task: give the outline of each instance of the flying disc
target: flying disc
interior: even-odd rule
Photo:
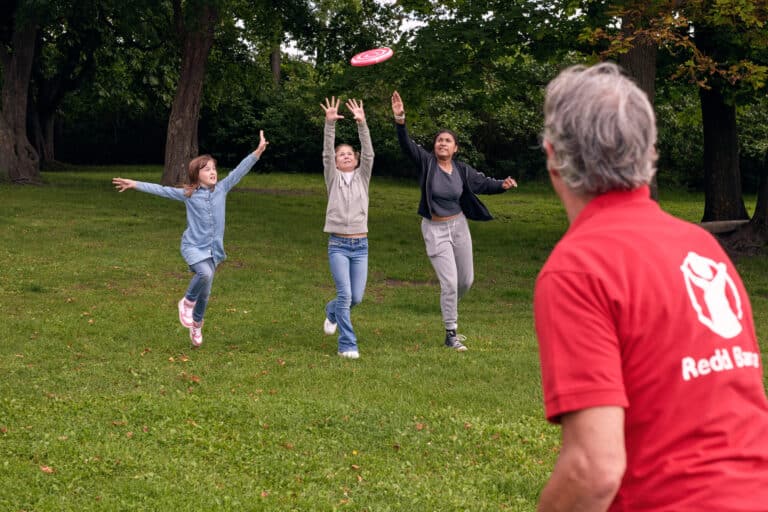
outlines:
[[[393,56],[393,50],[387,47],[381,47],[362,52],[355,55],[351,60],[351,65],[357,67],[373,65],[383,62]]]

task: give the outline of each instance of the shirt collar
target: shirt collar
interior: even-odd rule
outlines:
[[[570,229],[574,229],[603,210],[618,206],[625,206],[631,203],[635,203],[644,202],[650,199],[650,188],[647,184],[630,190],[613,190],[597,196],[590,200],[571,225]]]

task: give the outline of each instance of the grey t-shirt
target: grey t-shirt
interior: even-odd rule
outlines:
[[[454,171],[450,174],[441,170],[435,172],[432,179],[431,194],[431,202],[432,214],[442,217],[446,217],[455,215],[461,212],[461,207],[459,202],[463,189],[463,185],[459,171],[454,168]]]

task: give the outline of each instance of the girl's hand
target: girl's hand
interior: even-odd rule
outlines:
[[[321,107],[325,112],[325,117],[326,121],[335,121],[339,119],[343,119],[343,116],[338,114],[338,110],[340,103],[340,97],[339,99],[332,97],[330,101],[326,96],[325,101],[325,105],[321,103]]]
[[[505,190],[509,190],[511,188],[517,188],[517,181],[510,177],[506,177],[502,184],[502,188]]]
[[[395,117],[403,117],[405,115],[403,102],[398,92],[394,91],[391,98],[392,110]]]
[[[259,158],[264,151],[269,143],[265,138],[264,135],[263,130],[260,130],[260,141],[258,146],[254,153]]]
[[[354,120],[358,123],[365,123],[365,115],[362,100],[349,99],[346,103],[346,107],[354,115]]]
[[[129,179],[125,179],[118,177],[112,179],[112,182],[118,192],[122,192],[129,189],[136,189],[136,181]]]

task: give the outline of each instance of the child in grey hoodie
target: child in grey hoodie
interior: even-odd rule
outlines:
[[[330,268],[336,287],[336,297],[326,304],[325,310],[324,331],[326,335],[333,335],[338,328],[338,356],[353,359],[359,358],[357,339],[351,323],[350,309],[362,301],[367,279],[368,255],[368,226],[369,184],[372,172],[374,154],[369,131],[366,123],[362,100],[349,99],[345,105],[353,115],[357,125],[361,148],[360,155],[348,144],[340,144],[334,148],[336,121],[344,118],[338,113],[340,99],[333,97],[321,105],[325,113],[323,155],[324,175],[328,196],[324,232],[329,233],[328,251]]]

